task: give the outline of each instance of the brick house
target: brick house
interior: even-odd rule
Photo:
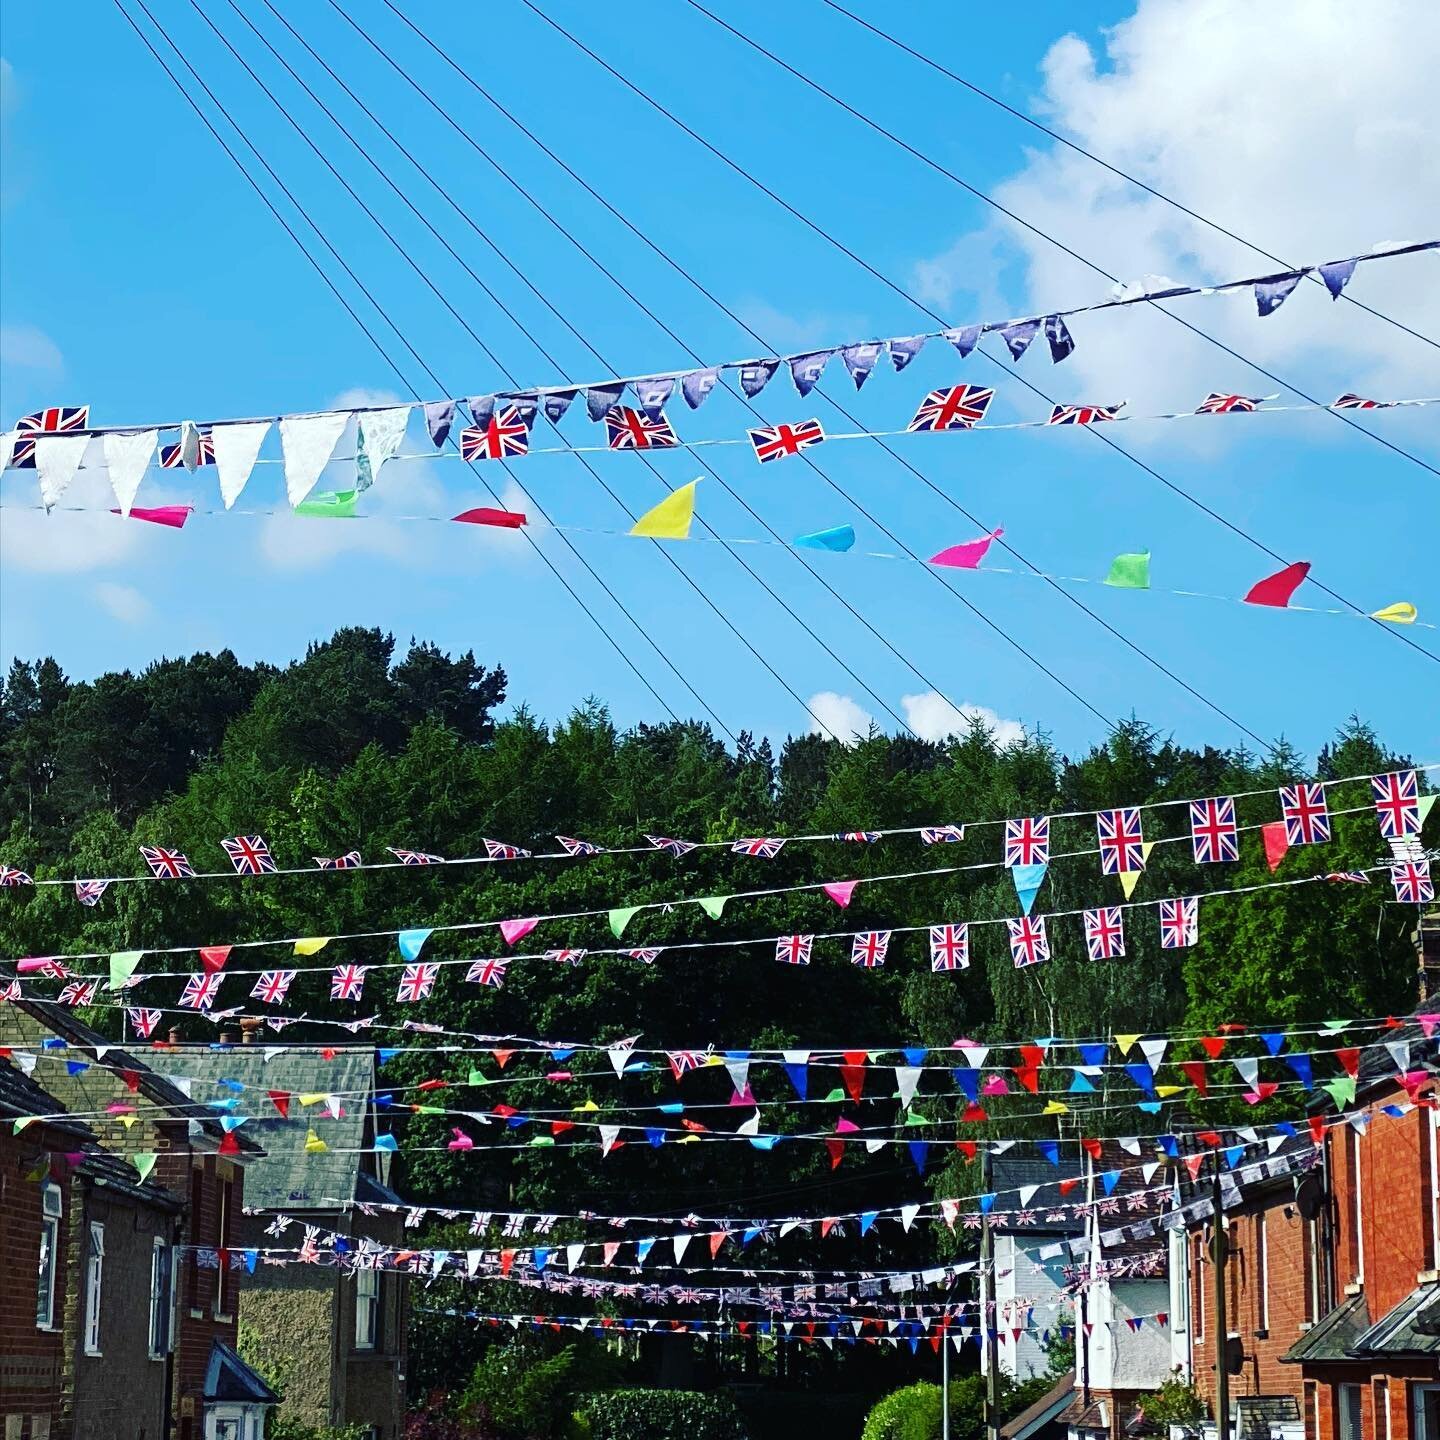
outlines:
[[[1241,1418],[1253,1413],[1317,1440],[1440,1440],[1440,1112],[1435,1077],[1440,1035],[1411,1022],[1362,1049],[1355,1104],[1364,1121],[1328,1128],[1319,1147],[1303,1134],[1280,1152],[1297,1163],[1263,1176],[1244,1169],[1224,1204],[1228,1260],[1223,1345],[1215,1324],[1208,1222],[1191,1226],[1172,1252],[1185,1267],[1188,1307],[1173,1318],[1184,1336],[1187,1368],[1203,1393],[1213,1387],[1217,1350],[1228,1358],[1232,1400]],[[1411,1076],[1409,1086],[1401,1082],[1401,1055]]]
[[[232,1231],[242,1206],[244,1167],[262,1153],[255,1141],[227,1131],[214,1110],[192,1100],[187,1082],[176,1083],[147,1063],[88,1027],[67,1007],[23,997],[0,1005],[0,1048],[14,1073],[20,1065],[34,1072],[27,1078],[52,1101],[46,1113],[85,1115],[85,1131],[97,1153],[76,1164],[59,1225],[67,1251],[66,1306],[80,1302],[70,1280],[97,1267],[107,1277],[136,1272],[121,1285],[104,1282],[99,1355],[88,1354],[83,1334],[76,1349],[62,1326],[57,1395],[49,1404],[56,1440],[77,1440],[130,1433],[181,1440],[258,1440],[274,1394],[235,1354],[241,1262]],[[161,1376],[160,1428],[151,1420],[92,1419],[91,1406],[101,1406],[103,1417],[150,1394],[157,1371]],[[39,1261],[39,1239],[7,1230],[1,1259],[31,1274]],[[124,1384],[88,1385],[105,1345],[129,1355]],[[46,1430],[22,1419],[13,1428],[23,1440],[40,1440]],[[143,1217],[168,1207],[169,1218],[164,1228]],[[158,1258],[157,1239],[168,1243],[168,1265]],[[151,1344],[163,1316],[163,1342]],[[116,1301],[115,1320],[107,1319],[111,1296]],[[86,1208],[77,1211],[76,1185]]]
[[[242,1085],[248,1119],[244,1128],[267,1152],[246,1168],[246,1205],[233,1224],[235,1246],[298,1248],[307,1225],[392,1248],[403,1244],[404,1215],[394,1208],[404,1203],[386,1184],[390,1151],[377,1148],[376,1051],[366,1046],[290,1046],[275,1052],[253,1043],[253,1027],[238,1047],[181,1046],[165,1057],[168,1071],[191,1078],[197,1093],[221,1080]],[[407,1274],[394,1270],[365,1270],[295,1263],[277,1267],[261,1263],[246,1280],[245,1353],[277,1383],[281,1416],[312,1426],[361,1424],[375,1440],[398,1440],[404,1421],[409,1299]],[[269,1096],[284,1095],[284,1115]],[[324,1143],[325,1150],[307,1150],[307,1141]],[[283,1234],[268,1233],[287,1220]]]

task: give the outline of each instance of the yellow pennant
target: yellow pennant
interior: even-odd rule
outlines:
[[[1416,606],[1409,602],[1397,602],[1370,613],[1370,618],[1397,624],[1412,624],[1416,621],[1418,613]]]
[[[1172,1084],[1162,1084],[1155,1087],[1156,1093],[1159,1098],[1168,1098],[1180,1092],[1186,1087]]]
[[[1060,1115],[1069,1113],[1069,1107],[1061,1102],[1054,1100],[1050,1100],[1046,1105],[1042,1113],[1045,1115]]]
[[[639,518],[629,533],[634,536],[662,539],[688,539],[694,515],[697,479],[682,486]]]
[[[1124,897],[1127,901],[1132,897],[1137,884],[1143,872],[1139,871],[1120,872],[1119,876]]]
[[[305,956],[315,955],[329,943],[329,937],[310,937],[295,940],[293,949],[296,955]]]
[[[304,1150],[308,1153],[323,1153],[328,1151],[328,1146],[318,1135],[312,1127],[307,1132]]]
[[[298,1095],[297,1098],[302,1106],[307,1107],[325,1101],[328,1097],[325,1092],[306,1092]]]
[[[1122,1055],[1127,1055],[1140,1038],[1138,1034],[1115,1034],[1114,1039]]]

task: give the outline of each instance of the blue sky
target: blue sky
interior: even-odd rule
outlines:
[[[407,394],[111,7],[58,3],[9,10],[4,31],[0,422],[48,403],[90,403],[94,424],[272,414]],[[1440,233],[1440,140],[1423,59],[1434,10],[1396,3],[1359,27],[1344,6],[1293,1],[1293,24],[1228,0],[1090,6],[1077,32],[1074,6],[892,8],[854,0],[870,19],[1279,255],[1307,262]],[[6,472],[1,487],[0,659],[51,653],[76,677],[208,647],[281,662],[341,624],[374,624],[504,665],[514,699],[553,719],[593,693],[625,724],[665,713],[522,540],[397,515],[445,515],[489,500],[467,468],[449,461],[392,464],[356,523],[198,513],[182,533],[108,516],[33,513],[33,472]],[[618,27],[591,6],[548,9],[620,70],[885,275],[957,324],[1101,299],[1109,282],[1005,220],[679,3]],[[458,25],[452,6],[404,0],[415,21],[676,261],[780,351],[931,328],[918,310],[699,148],[514,0]],[[683,366],[688,357],[321,4],[274,2],[596,351],[564,327],[302,53],[259,0],[236,0],[554,359],[502,315],[265,52],[226,0],[199,2],[522,385]],[[905,658],[900,660],[781,548],[746,547],[749,563],[874,693],[867,693],[717,545],[695,544],[670,553],[800,697],[836,726],[895,709],[926,734],[945,727],[949,702],[1047,730],[1072,753],[1103,736],[1102,723],[914,564],[821,554],[815,567]],[[716,1],[719,13],[959,174],[1120,277],[1211,281],[1263,270],[1267,263],[1052,144],[811,0],[779,8]],[[1114,437],[1164,476],[1368,610],[1404,598],[1440,620],[1436,477],[1322,415],[1116,426]],[[1434,663],[1363,621],[1091,587],[1082,596],[1106,621],[1251,730],[1313,750],[1354,710],[1424,761],[1440,739]],[[1155,585],[1238,596],[1276,564],[1082,431],[903,438],[896,447],[937,486],[1048,572],[1101,577],[1116,552],[1150,548]],[[504,378],[184,2],[150,7],[431,369],[453,395],[503,388]],[[714,362],[754,353],[754,341],[593,202],[377,2],[349,10],[473,140],[700,355]],[[1245,298],[1182,301],[1184,316],[1314,394],[1440,395],[1440,351],[1305,286],[1263,323]],[[576,546],[725,725],[783,737],[813,720],[648,543],[581,533]],[[1243,734],[1038,581],[986,573],[948,577],[967,600],[1109,717],[1138,713],[1185,741],[1235,744]],[[761,469],[743,448],[705,456],[782,536],[853,522],[863,549],[891,550],[861,506],[922,555],[975,535],[973,524],[872,443],[841,443],[816,453],[842,494],[795,461]],[[1267,396],[1281,387],[1153,314],[1114,312],[1076,320],[1077,354],[1057,368],[1037,348],[1019,370],[1057,399],[1185,411],[1213,388]],[[901,376],[884,367],[857,398],[837,362],[824,386],[872,428],[901,428],[927,388],[968,379],[999,384],[992,420],[1041,418],[1046,405],[994,367],[934,344]],[[506,499],[569,524],[615,531],[630,521],[572,456],[523,460]],[[1432,255],[1360,267],[1352,293],[1425,334],[1440,336],[1440,272]],[[700,707],[552,533],[539,543],[674,711]],[[1376,431],[1440,467],[1440,410],[1368,416]],[[757,402],[767,418],[851,428],[819,395],[803,400],[779,377]],[[633,456],[594,461],[632,514],[659,501],[664,488]],[[671,407],[685,438],[743,434],[748,413],[718,392],[698,414]],[[147,477],[138,502],[219,505],[204,472]],[[764,538],[764,530],[709,477],[699,512],[724,537]],[[284,503],[278,465],[260,466],[237,510],[275,510]],[[343,275],[337,282],[412,376],[420,368]],[[702,473],[692,454],[659,457],[673,484]],[[79,503],[108,504],[98,473],[75,487]],[[562,427],[577,444],[594,438],[580,409]],[[1296,601],[1334,604],[1310,585]],[[1410,635],[1440,655],[1436,631]]]

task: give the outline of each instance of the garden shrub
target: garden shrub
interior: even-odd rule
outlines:
[[[588,1427],[589,1440],[748,1440],[748,1432],[732,1398],[727,1394],[672,1390],[631,1389],[613,1391],[588,1397],[579,1414]]]

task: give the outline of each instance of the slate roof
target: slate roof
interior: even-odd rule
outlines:
[[[1358,1338],[1353,1348],[1358,1354],[1395,1356],[1408,1355],[1440,1356],[1440,1282],[1432,1282],[1416,1290],[1378,1322]],[[1423,1333],[1422,1326],[1437,1333]]]
[[[36,1081],[5,1059],[0,1058],[0,1113],[13,1117],[30,1116],[44,1117],[65,1114],[65,1107]],[[80,1120],[50,1121],[52,1128],[74,1136],[81,1141],[94,1141],[94,1132]]]
[[[1350,1352],[1351,1345],[1372,1325],[1364,1293],[1349,1298],[1322,1318],[1285,1353],[1282,1360],[1292,1363],[1323,1363],[1356,1359]]]
[[[235,1113],[250,1117],[238,1132],[261,1144],[266,1154],[246,1167],[244,1198],[247,1209],[295,1211],[338,1208],[324,1201],[354,1202],[361,1174],[375,1175],[376,1155],[334,1152],[364,1150],[374,1145],[373,1102],[375,1083],[375,1051],[368,1047],[329,1047],[334,1058],[326,1059],[321,1047],[287,1047],[267,1060],[262,1046],[243,1045],[223,1050],[185,1046],[165,1055],[163,1064],[172,1073],[193,1077],[196,1099],[238,1097]],[[341,1096],[342,1115],[332,1119],[323,1102],[302,1107],[297,1096],[304,1094]],[[266,1093],[272,1089],[290,1094],[288,1118],[280,1115]],[[311,1127],[330,1149],[324,1153],[306,1153],[304,1146]],[[216,1083],[222,1080],[238,1081],[245,1089],[239,1092]]]
[[[1028,1407],[1001,1425],[999,1432],[1002,1440],[1027,1440],[1046,1426],[1057,1421],[1062,1412],[1071,1404],[1075,1385],[1075,1373],[1072,1369],[1059,1379],[1053,1387]]]
[[[223,1401],[244,1403],[277,1404],[280,1397],[253,1368],[248,1365],[232,1347],[217,1339],[212,1342],[205,1378],[203,1397],[206,1401]]]

